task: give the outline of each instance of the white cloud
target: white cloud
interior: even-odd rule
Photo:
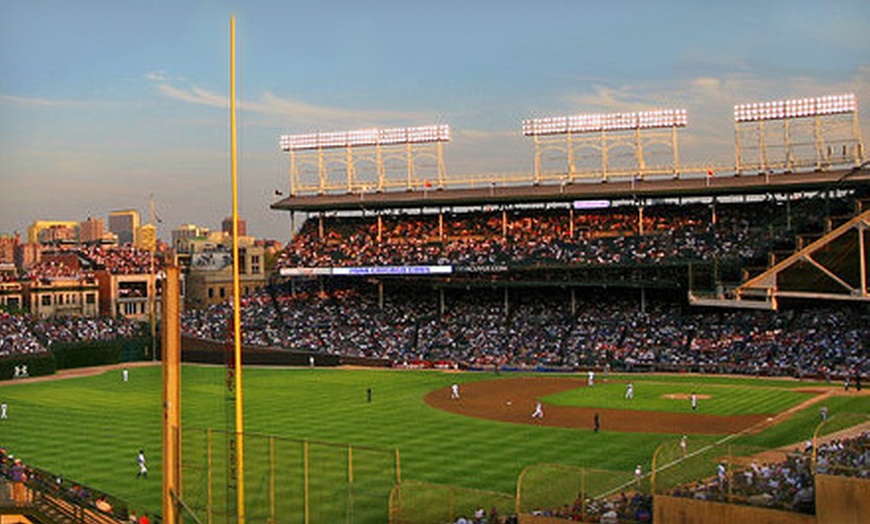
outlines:
[[[193,104],[224,108],[230,106],[226,96],[221,96],[203,89],[194,87],[181,88],[165,83],[159,83],[157,87],[158,92],[169,98]]]
[[[12,95],[0,94],[0,105],[31,107],[73,107],[79,105],[83,105],[79,102],[64,100],[57,100],[40,98],[22,97]]]
[[[384,110],[360,110],[322,106],[291,99],[284,98],[267,91],[255,99],[238,101],[238,107],[243,110],[270,116],[291,117],[295,127],[312,127],[321,128],[325,125],[378,125],[382,123],[415,121],[425,116],[421,113]],[[213,107],[228,108],[230,99],[224,94],[219,94],[197,86],[189,84],[180,78],[170,76],[161,72],[152,72],[144,76],[147,80],[156,84],[157,91],[165,97],[188,103]]]

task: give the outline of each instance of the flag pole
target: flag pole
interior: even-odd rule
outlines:
[[[236,447],[237,497],[237,522],[241,524],[245,523],[244,448],[243,400],[242,377],[241,331],[240,315],[241,305],[240,294],[238,224],[238,176],[236,103],[235,68],[235,15],[230,19],[230,92],[232,188],[232,238],[233,260],[233,307],[235,382],[235,425]]]

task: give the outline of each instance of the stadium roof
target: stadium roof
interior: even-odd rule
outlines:
[[[580,200],[616,200],[630,198],[694,197],[798,192],[838,188],[851,189],[870,186],[870,165],[866,163],[860,167],[827,171],[713,177],[653,179],[611,182],[587,181],[557,185],[553,184],[478,187],[399,191],[309,195],[294,195],[272,203],[271,209],[295,212],[308,212],[450,207],[558,202],[570,202]]]

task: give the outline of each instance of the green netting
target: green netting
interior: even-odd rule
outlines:
[[[404,481],[393,489],[390,498],[390,523],[395,524],[438,524],[455,521],[460,516],[471,518],[478,509],[482,508],[488,515],[494,507],[500,516],[514,513],[515,500],[513,495],[488,491],[411,481]]]
[[[574,467],[555,464],[541,464],[526,468],[520,476],[518,485],[519,511],[523,513],[532,513],[538,511],[555,511],[579,514],[585,512],[585,505],[592,501],[605,498],[624,491],[646,492],[648,488],[647,480],[643,479],[638,483],[632,472],[620,471],[613,471]]]
[[[252,523],[293,522],[387,522],[389,495],[397,480],[395,451],[353,447],[346,445],[247,434],[243,436],[244,445],[245,520]],[[182,432],[182,500],[201,522],[235,522],[238,512],[236,477],[235,473],[238,439],[233,432],[185,428]]]
[[[654,462],[654,471],[651,477],[652,487],[655,493],[667,493],[676,488],[706,483],[718,478],[723,467],[726,478],[749,467],[753,460],[768,460],[768,450],[757,446],[735,445],[729,442],[721,443],[710,443],[688,439],[685,455],[679,440],[666,441],[657,450]]]

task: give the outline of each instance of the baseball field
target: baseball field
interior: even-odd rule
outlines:
[[[383,450],[390,458],[399,449],[401,479],[514,495],[519,474],[530,464],[551,464],[630,472],[640,463],[647,472],[654,452],[661,442],[687,434],[693,443],[714,441],[739,432],[734,442],[773,449],[810,439],[819,422],[819,407],[826,406],[830,413],[870,413],[870,397],[844,393],[841,385],[802,381],[684,375],[600,375],[590,388],[585,375],[574,375],[348,369],[301,369],[245,368],[243,378],[246,433]],[[129,502],[138,511],[160,512],[161,426],[161,367],[149,365],[131,368],[127,383],[117,367],[44,380],[12,381],[0,384],[0,400],[8,405],[8,418],[0,421],[0,446],[29,463],[112,494]],[[228,430],[232,414],[225,386],[226,370],[218,367],[184,366],[182,374],[182,426]],[[136,453],[145,449],[150,471],[147,479],[137,479]],[[536,398],[543,404],[545,417],[532,419]],[[460,399],[452,399],[450,385],[459,383]],[[634,399],[625,399],[627,383],[632,382]],[[599,415],[600,431],[592,431],[595,414]],[[691,394],[698,398],[696,410],[691,409]]]

